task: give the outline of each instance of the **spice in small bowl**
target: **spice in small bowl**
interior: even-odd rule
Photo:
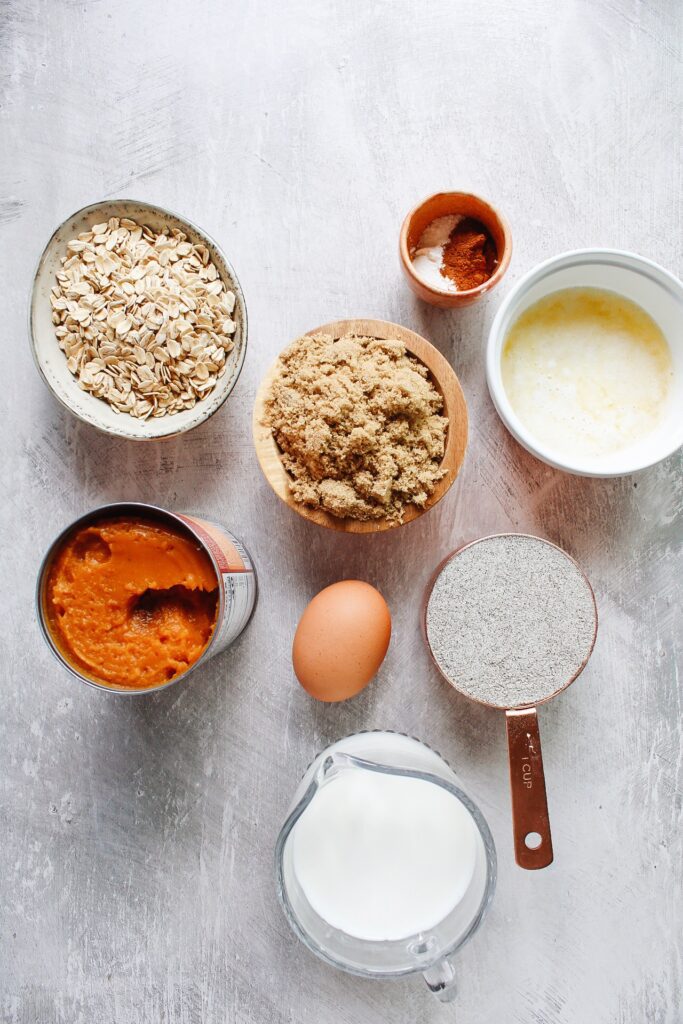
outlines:
[[[401,229],[400,244],[401,263],[410,287],[419,298],[443,308],[460,307],[474,302],[498,283],[508,266],[511,253],[511,236],[506,222],[492,206],[478,197],[468,193],[451,192],[433,195],[418,205],[406,218]]]

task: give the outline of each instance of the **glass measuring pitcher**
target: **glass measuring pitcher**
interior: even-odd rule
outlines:
[[[459,787],[455,773],[439,755],[420,741],[402,734],[385,731],[373,731],[352,735],[329,746],[317,756],[301,780],[276,845],[276,875],[278,896],[290,926],[304,944],[326,963],[356,975],[372,978],[393,978],[420,972],[432,992],[442,1001],[451,1001],[455,994],[455,975],[450,958],[477,930],[492,898],[496,874],[496,856],[492,836],[480,811]],[[303,882],[305,862],[300,852],[302,829],[309,829],[315,812],[325,810],[326,821],[333,824],[337,808],[342,815],[342,801],[348,810],[348,794],[362,794],[370,772],[372,785],[387,785],[387,779],[417,781],[439,787],[440,792],[420,790],[420,794],[448,802],[466,828],[468,853],[467,874],[455,905],[445,903],[443,916],[400,937],[361,937],[353,927],[331,923],[322,913],[321,903],[311,897],[310,877]],[[319,847],[312,846],[313,860],[324,862],[325,835]],[[418,854],[423,835],[417,831],[409,839]],[[387,871],[391,872],[392,835],[388,835]],[[342,895],[340,905],[341,919],[348,918],[349,908]],[[354,829],[344,827],[343,837],[353,844]],[[409,885],[396,892],[398,902],[413,888]],[[438,899],[439,882],[430,881]],[[309,816],[304,826],[301,821],[309,808]],[[450,797],[458,801],[457,809],[450,804]],[[409,802],[405,803],[405,814],[411,814]],[[354,785],[339,786],[341,780]]]

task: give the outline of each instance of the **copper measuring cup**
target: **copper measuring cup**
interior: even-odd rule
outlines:
[[[546,867],[553,862],[553,850],[542,756],[537,706],[546,703],[567,688],[582,672],[594,648],[597,635],[598,617],[594,593],[588,578],[576,561],[561,548],[544,539],[525,534],[498,534],[479,539],[456,549],[439,564],[428,585],[423,604],[422,625],[427,646],[435,666],[450,685],[465,697],[487,707],[505,711],[508,748],[515,860],[520,867],[532,870]],[[572,675],[563,683],[530,704],[507,706],[480,699],[460,688],[457,681],[447,675],[437,660],[430,644],[427,626],[427,609],[434,586],[446,564],[474,545],[497,537],[524,537],[547,544],[558,551],[571,562],[585,582],[593,606],[594,624],[592,640],[585,656]]]

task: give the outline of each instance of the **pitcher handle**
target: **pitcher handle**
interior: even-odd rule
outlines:
[[[449,958],[443,957],[423,972],[423,976],[430,991],[442,1002],[450,1002],[455,998],[457,991],[455,980],[455,972]]]

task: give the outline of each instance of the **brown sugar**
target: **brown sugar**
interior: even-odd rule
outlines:
[[[478,287],[491,277],[497,264],[497,251],[494,241],[484,225],[474,218],[464,217],[457,223],[443,249],[441,274],[453,281],[460,292]]]
[[[442,466],[448,421],[442,414],[444,401],[429,378],[429,370],[397,341],[351,336],[336,339],[323,333],[299,338],[280,357],[279,371],[266,404],[266,422],[271,428],[290,478],[290,487],[295,500],[338,517],[365,520],[387,518],[400,521],[408,504],[423,507],[443,473]]]

